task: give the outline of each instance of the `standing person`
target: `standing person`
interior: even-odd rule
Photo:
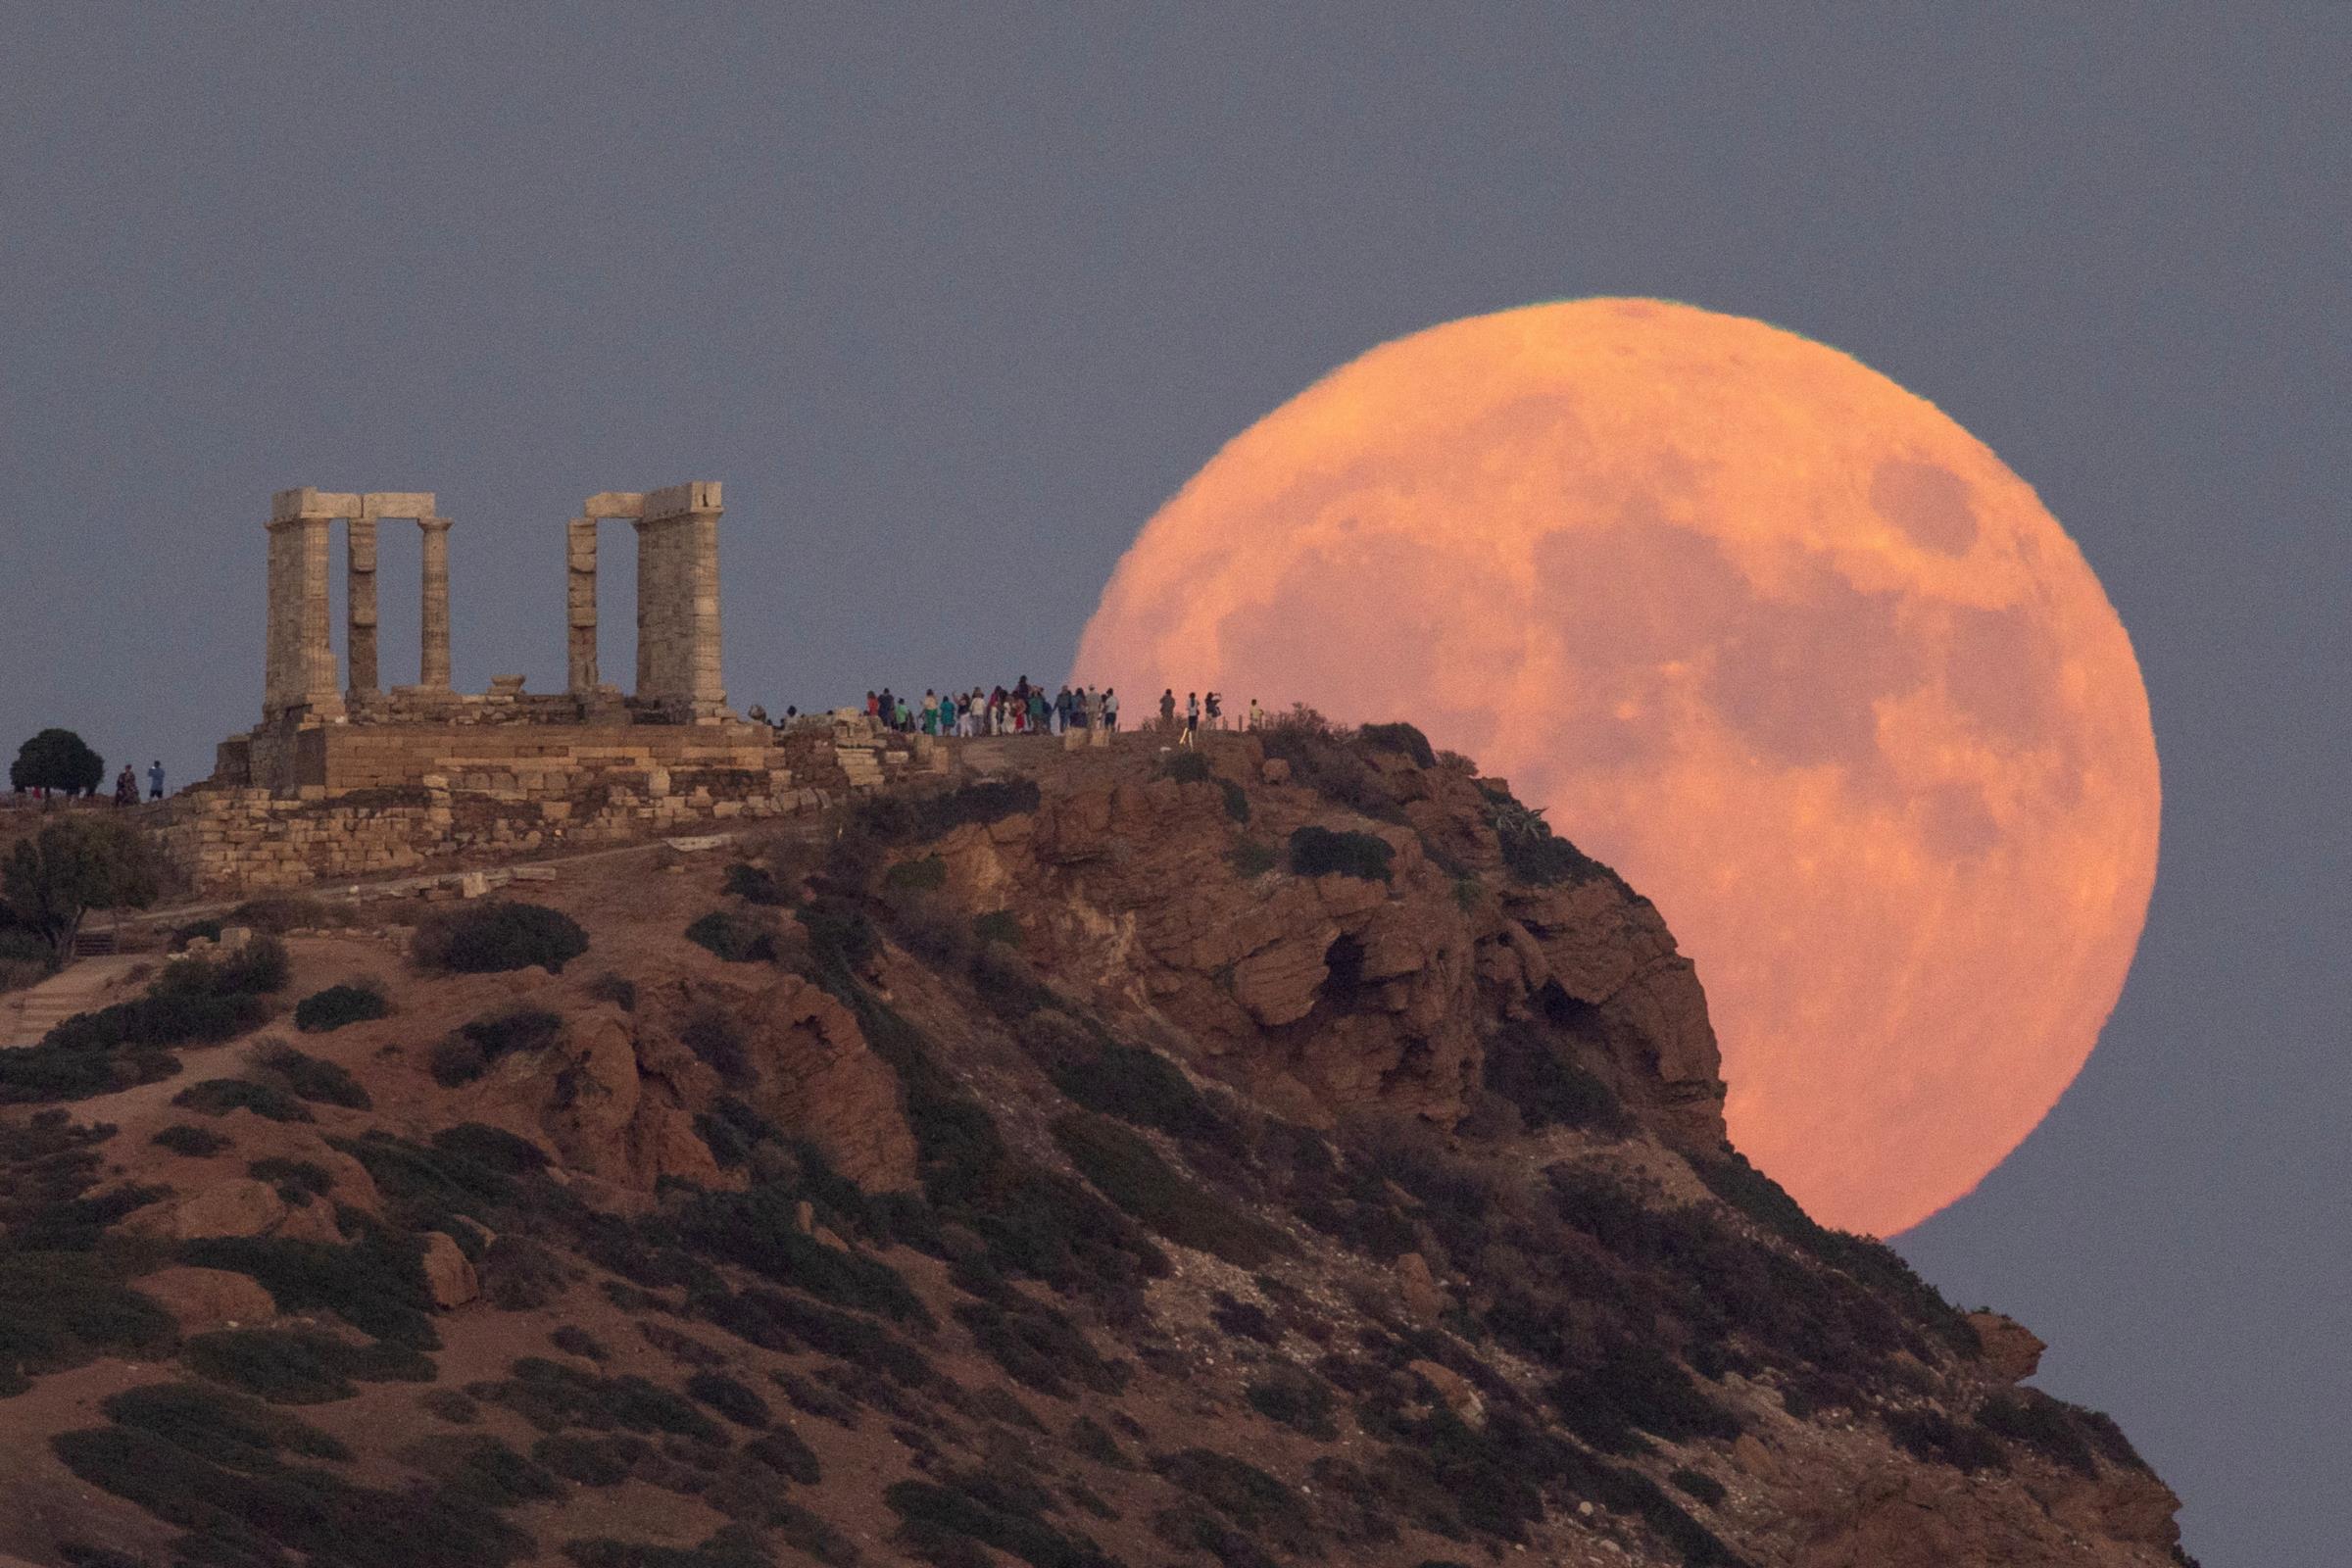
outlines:
[[[148,773],[151,800],[163,800],[166,794],[166,770],[158,758],[152,763]]]
[[[1200,706],[1198,693],[1188,693],[1183,726],[1180,737],[1180,745],[1188,749],[1195,745],[1200,717]]]
[[[1176,702],[1171,689],[1164,689],[1158,704],[1160,728],[1165,732],[1173,733],[1176,727]]]
[[[115,781],[114,803],[119,808],[136,806],[138,799],[137,783],[132,767],[125,763]]]
[[[880,714],[880,708],[878,694],[874,691],[869,689],[865,696],[865,712],[869,719],[878,718]]]
[[[1205,695],[1204,706],[1204,714],[1208,727],[1212,730],[1222,731],[1222,709],[1220,695],[1211,690]]]
[[[1106,731],[1114,733],[1118,730],[1119,705],[1114,688],[1106,686],[1102,694],[1102,710]]]
[[[1073,703],[1071,690],[1066,681],[1057,692],[1054,701],[1053,732],[1057,736],[1065,735],[1069,729]]]
[[[1248,728],[1255,732],[1264,728],[1266,716],[1256,698],[1251,697],[1248,713]]]
[[[924,734],[936,736],[939,732],[939,700],[934,689],[927,688],[922,701],[921,728]]]

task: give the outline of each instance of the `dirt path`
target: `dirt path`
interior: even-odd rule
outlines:
[[[142,963],[152,966],[155,958],[126,955],[80,959],[60,973],[29,988],[0,998],[0,1050],[35,1045],[56,1024],[76,1013],[93,1010],[123,999],[124,981],[132,969]]]

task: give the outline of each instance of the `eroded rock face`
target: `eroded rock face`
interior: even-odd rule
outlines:
[[[196,1192],[167,1200],[134,1212],[122,1227],[127,1233],[177,1241],[190,1241],[217,1238],[273,1237],[330,1243],[340,1242],[329,1205],[318,1201],[291,1206],[269,1183],[246,1176],[218,1181]]]
[[[2031,1331],[2003,1314],[1987,1312],[1969,1313],[1967,1320],[1978,1336],[1986,1363],[2004,1381],[2014,1384],[2034,1375],[2047,1345]]]
[[[1605,1059],[1611,1089],[1691,1146],[1712,1148],[1723,1139],[1719,1055],[1696,976],[1652,906],[1611,877],[1535,888],[1508,879],[1478,783],[1459,769],[1422,769],[1397,754],[1377,754],[1387,790],[1402,802],[1404,823],[1368,819],[1289,779],[1288,767],[1256,766],[1250,756],[1210,750],[1214,779],[1192,783],[1129,776],[1050,777],[1036,815],[954,832],[935,847],[950,866],[949,892],[975,909],[1007,908],[1043,938],[1036,956],[1057,984],[1092,984],[1104,1006],[1155,1012],[1211,1063],[1293,1114],[1319,1121],[1360,1110],[1413,1114],[1450,1127],[1464,1115],[1483,1075],[1485,1037],[1510,1015],[1581,1032]],[[1282,851],[1290,833],[1305,824],[1377,836],[1390,846],[1389,879],[1288,875]],[[1256,776],[1248,825],[1231,819],[1221,781]],[[1271,872],[1247,873],[1234,860],[1245,842],[1278,862]]]
[[[451,1237],[437,1230],[425,1233],[421,1268],[428,1292],[435,1306],[444,1310],[454,1309],[477,1298],[480,1294],[478,1278],[473,1266]]]

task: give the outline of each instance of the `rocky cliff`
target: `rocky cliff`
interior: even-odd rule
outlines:
[[[2002,1317],[1957,1313],[1881,1246],[1820,1228],[1724,1143],[1718,1059],[1699,982],[1654,908],[1473,769],[1398,726],[1350,734],[1296,723],[1266,737],[1208,736],[1200,753],[990,742],[965,751],[957,778],[699,856],[659,849],[563,866],[522,905],[249,910],[296,933],[160,970],[153,995],[0,1059],[1,1551],[34,1563],[742,1565],[802,1562],[1067,1565],[1539,1562],[1845,1565],[2179,1562],[2173,1498],[2110,1422],[2027,1387],[2040,1344]]]

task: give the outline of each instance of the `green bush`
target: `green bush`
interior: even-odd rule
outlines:
[[[225,1462],[243,1465],[283,1453],[332,1461],[350,1461],[355,1455],[341,1441],[298,1418],[247,1396],[197,1384],[143,1384],[106,1398],[100,1410],[117,1426],[183,1447],[215,1453]]]
[[[1364,724],[1356,731],[1359,742],[1370,749],[1389,751],[1406,756],[1422,768],[1435,768],[1438,759],[1425,735],[1415,726],[1406,722]]]
[[[1041,798],[1038,783],[1025,779],[979,781],[950,792],[925,796],[879,795],[860,804],[855,824],[873,840],[885,846],[904,846],[935,840],[962,824],[986,825],[1016,814],[1036,811]]]
[[[1253,878],[1273,871],[1280,864],[1280,857],[1273,847],[1257,839],[1244,839],[1234,850],[1229,858],[1237,874],[1247,878]]]
[[[1082,1173],[1102,1194],[1156,1234],[1184,1246],[1210,1252],[1244,1268],[1257,1268],[1292,1250],[1283,1234],[1236,1209],[1217,1195],[1188,1180],[1165,1162],[1145,1139],[1115,1121],[1091,1113],[1073,1111],[1053,1123],[1054,1140]]]
[[[763,921],[732,910],[711,910],[686,927],[685,937],[722,959],[732,962],[773,961],[777,955],[775,931]]]
[[[893,863],[884,874],[883,884],[886,889],[894,891],[937,891],[946,887],[949,867],[943,858],[934,855]]]
[[[1290,865],[1295,875],[1311,876],[1336,873],[1365,880],[1390,881],[1394,848],[1385,840],[1370,834],[1351,831],[1335,831],[1308,824],[1295,831],[1289,839]]]
[[[1318,1555],[1322,1548],[1311,1513],[1294,1490],[1278,1479],[1239,1458],[1206,1448],[1192,1447],[1159,1457],[1153,1462],[1162,1476],[1183,1490],[1191,1493],[1246,1531],[1264,1536],[1280,1549],[1300,1556]]]
[[[796,909],[795,918],[803,925],[816,968],[816,978],[838,986],[844,983],[842,977],[864,967],[880,952],[880,939],[858,901],[836,894],[822,894]]]
[[[660,1432],[704,1443],[723,1443],[725,1431],[677,1394],[636,1376],[605,1377],[534,1355],[516,1360],[510,1379],[469,1388],[476,1396],[510,1407],[541,1431],[553,1433],[573,1426],[608,1432],[615,1428],[641,1433]]]
[[[417,927],[413,950],[421,967],[460,973],[505,972],[538,965],[556,973],[587,951],[589,940],[584,930],[570,917],[555,909],[533,904],[502,901],[475,906],[430,918]]]
[[[355,1395],[355,1382],[431,1382],[436,1372],[430,1358],[411,1348],[389,1344],[357,1346],[311,1329],[237,1329],[195,1335],[182,1346],[183,1359],[192,1371],[279,1404],[303,1404],[335,1401]]]
[[[971,1332],[977,1345],[1019,1383],[1054,1397],[1070,1397],[1070,1383],[1102,1394],[1116,1394],[1124,1380],[1097,1351],[1076,1323],[1058,1309],[1007,1289],[991,1299],[960,1302],[954,1309],[956,1317]]]
[[[933,1318],[899,1272],[876,1258],[827,1246],[797,1228],[797,1195],[772,1185],[760,1185],[743,1193],[702,1192],[677,1211],[671,1223],[681,1243],[710,1257],[737,1265],[839,1305],[929,1328]]]
[[[108,1352],[149,1357],[167,1350],[176,1338],[172,1317],[154,1301],[129,1287],[93,1257],[77,1251],[0,1250],[0,1393],[20,1392],[24,1376],[77,1366]]]
[[[352,1074],[340,1064],[311,1055],[281,1043],[261,1051],[255,1059],[255,1066],[276,1076],[294,1095],[306,1102],[362,1110],[372,1109],[371,1098]]]
[[[1528,808],[1490,780],[1479,785],[1489,801],[1489,823],[1495,833],[1506,868],[1521,883],[1538,886],[1604,880],[1613,883],[1630,898],[1631,891],[1611,868],[1586,855],[1573,844],[1555,834],[1539,808]]]
[[[1723,1484],[1702,1472],[1685,1467],[1672,1470],[1667,1479],[1675,1487],[1703,1504],[1712,1507],[1720,1504],[1729,1494]]]
[[[1704,1394],[1678,1362],[1647,1341],[1622,1337],[1604,1346],[1588,1365],[1566,1372],[1546,1388],[1546,1395],[1569,1430],[1603,1451],[1624,1454],[1646,1452],[1649,1446],[1637,1434],[1644,1432],[1677,1444],[1700,1438],[1737,1439],[1743,1429],[1738,1417]]]
[[[434,1048],[429,1068],[437,1084],[452,1089],[476,1080],[501,1058],[514,1053],[542,1050],[553,1044],[563,1030],[562,1016],[543,1008],[520,1006],[482,1016],[461,1027],[457,1034]]]
[[[1516,1105],[1529,1131],[1554,1125],[1597,1131],[1615,1139],[1627,1136],[1633,1126],[1614,1093],[1596,1076],[1569,1058],[1566,1048],[1527,1023],[1508,1023],[1487,1045],[1484,1067],[1484,1086]]]
[[[283,985],[286,971],[285,950],[274,941],[261,940],[222,959],[180,959],[168,966],[143,997],[61,1021],[36,1047],[0,1053],[0,1103],[81,1099],[170,1077],[179,1065],[168,1049],[183,1044],[219,1044],[259,1027],[270,1014],[263,994]]]
[[[723,888],[724,892],[756,906],[777,907],[788,906],[791,901],[787,892],[767,869],[745,862],[738,862],[729,866]]]
[[[562,1497],[565,1489],[553,1470],[521,1454],[497,1438],[485,1435],[434,1434],[405,1445],[396,1454],[400,1460],[442,1484],[449,1493],[492,1509]]]
[[[1219,783],[1224,808],[1228,817],[1237,824],[1247,824],[1251,818],[1251,806],[1246,790],[1239,784],[1229,779],[1220,779]]]
[[[580,1485],[596,1488],[616,1486],[628,1479],[637,1463],[654,1450],[643,1438],[625,1434],[587,1436],[560,1432],[540,1437],[533,1445],[532,1458],[554,1474]]]
[[[1176,751],[1164,760],[1161,769],[1163,777],[1182,783],[1206,782],[1211,775],[1210,765],[1205,755],[1198,751]]]
[[[975,940],[982,945],[998,944],[1016,949],[1023,946],[1025,935],[1016,915],[1008,910],[996,910],[982,913],[973,919],[972,928]]]
[[[270,1120],[285,1122],[308,1122],[314,1119],[307,1105],[293,1096],[273,1086],[250,1080],[222,1078],[202,1081],[176,1094],[171,1102],[175,1106],[209,1115],[224,1115],[235,1109],[246,1109]]]
[[[968,1551],[948,1557],[959,1541],[979,1542],[1040,1568],[1115,1568],[1115,1562],[1085,1538],[1063,1535],[1042,1517],[1056,1506],[1051,1496],[1029,1482],[992,1472],[966,1471],[948,1476],[946,1485],[911,1480],[897,1482],[885,1490],[884,1500],[903,1518],[906,1537],[916,1554],[946,1561],[971,1561]]]
[[[728,1526],[692,1548],[668,1547],[603,1538],[574,1540],[565,1544],[563,1551],[579,1568],[772,1568],[773,1560],[752,1533],[739,1526]],[[802,1520],[815,1523],[832,1544],[826,1549],[830,1555],[815,1551],[808,1553],[827,1564],[855,1561],[855,1552],[838,1535],[802,1509],[790,1511]],[[791,1506],[779,1504],[779,1512]]]
[[[772,1423],[772,1415],[764,1399],[755,1391],[737,1379],[717,1371],[704,1371],[689,1378],[684,1388],[688,1396],[739,1426],[755,1430],[766,1430]]]
[[[204,1157],[231,1147],[232,1141],[215,1132],[190,1124],[180,1123],[166,1127],[152,1136],[151,1143],[189,1157]]]
[[[679,1039],[696,1056],[716,1073],[729,1090],[748,1090],[758,1079],[742,1031],[732,1016],[713,1004],[698,1008],[681,1028]]]
[[[570,1270],[559,1253],[527,1237],[506,1233],[490,1241],[476,1264],[483,1298],[499,1309],[511,1311],[532,1309],[547,1305],[570,1283]]]
[[[1333,1442],[1339,1437],[1335,1416],[1337,1401],[1328,1384],[1311,1374],[1286,1364],[1277,1364],[1261,1377],[1251,1380],[1246,1387],[1246,1398],[1261,1414],[1319,1442]]]
[[[248,1274],[269,1291],[281,1313],[333,1311],[367,1334],[416,1349],[439,1348],[428,1315],[432,1302],[421,1269],[422,1244],[412,1239],[370,1235],[349,1245],[256,1237],[204,1239],[181,1244],[182,1262]]]
[[[1968,1474],[1981,1470],[2006,1470],[2008,1461],[2003,1450],[1989,1434],[1978,1427],[1958,1425],[1940,1412],[1931,1409],[1886,1411],[1885,1421],[1897,1446],[1915,1457],[1927,1462],[1947,1464]]]
[[[312,1161],[273,1156],[249,1162],[248,1176],[273,1184],[281,1199],[297,1206],[307,1205],[314,1198],[325,1196],[332,1191],[333,1179],[329,1170]]]
[[[337,1568],[502,1568],[531,1547],[531,1539],[477,1502],[439,1488],[389,1493],[361,1487],[320,1469],[275,1462],[270,1449],[249,1447],[235,1453],[205,1440],[177,1443],[129,1426],[60,1433],[50,1444],[58,1458],[79,1478],[191,1533],[175,1544],[175,1555],[190,1561],[243,1564],[283,1561],[282,1546]]]
[[[386,1017],[390,1010],[388,1000],[380,987],[370,981],[334,986],[314,994],[298,1004],[294,1013],[296,1028],[307,1033],[324,1033],[352,1024]]]
[[[607,971],[590,982],[587,992],[592,999],[612,1004],[627,1011],[634,1011],[637,1000],[637,990],[635,982],[615,972]]]
[[[776,1474],[802,1485],[812,1486],[819,1484],[822,1472],[818,1457],[789,1426],[780,1425],[744,1445],[744,1454]]]

